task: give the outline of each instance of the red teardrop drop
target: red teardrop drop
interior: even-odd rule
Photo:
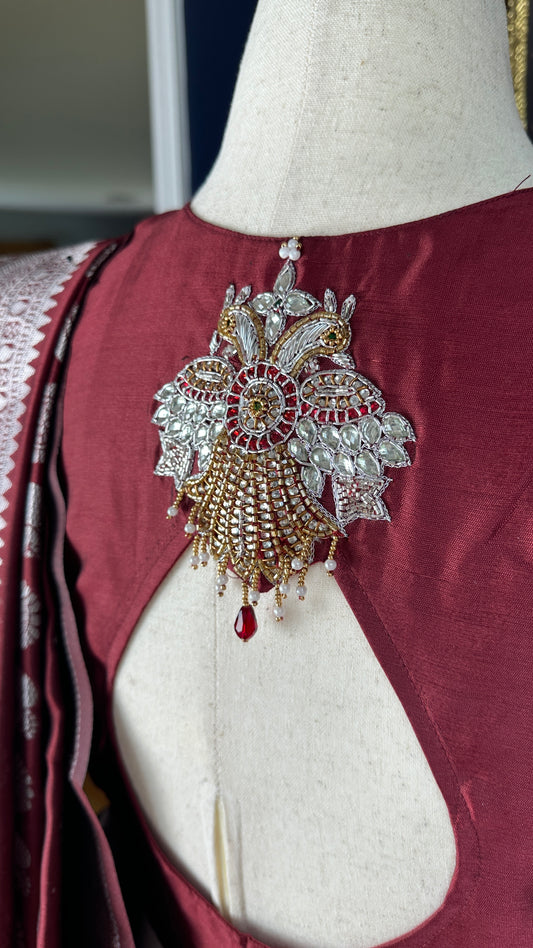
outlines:
[[[236,619],[234,626],[237,636],[244,641],[248,640],[254,635],[257,630],[257,621],[254,609],[251,605],[246,605],[241,607]]]

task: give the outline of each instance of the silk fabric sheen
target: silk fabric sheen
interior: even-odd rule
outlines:
[[[302,238],[303,253],[298,265],[298,285],[320,298],[329,286],[341,300],[354,292],[359,300],[352,322],[352,351],[357,365],[382,391],[389,407],[408,417],[418,438],[409,448],[413,467],[395,470],[385,497],[392,523],[356,520],[338,547],[336,579],[404,707],[446,801],[456,835],[458,864],[448,895],[438,911],[414,931],[387,944],[416,948],[517,948],[531,944],[533,928],[533,865],[529,840],[533,838],[532,749],[533,663],[531,642],[532,580],[531,366],[533,359],[533,190],[522,190],[421,221],[346,236]],[[185,547],[184,518],[168,523],[164,516],[172,497],[171,480],[152,475],[159,452],[157,429],[150,423],[153,393],[191,359],[206,354],[228,284],[252,285],[254,293],[270,289],[280,268],[279,239],[245,236],[202,222],[187,208],[142,222],[127,246],[110,261],[89,296],[73,340],[65,397],[62,457],[68,506],[69,576],[95,694],[99,749],[112,747],[110,700],[116,667],[141,611]],[[153,839],[133,798],[135,817],[150,868],[142,880],[160,937],[197,948],[259,946],[260,942],[237,931],[170,863]]]

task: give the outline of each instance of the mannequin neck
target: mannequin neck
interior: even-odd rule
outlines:
[[[210,176],[191,202],[197,215],[226,227],[259,234],[331,234],[398,223],[437,213],[514,189],[533,169],[532,150],[515,108],[509,59],[504,0],[377,0],[346,4],[344,0],[260,0],[245,52],[222,148]]]

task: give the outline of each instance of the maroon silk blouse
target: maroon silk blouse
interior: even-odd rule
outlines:
[[[413,467],[397,469],[385,495],[392,522],[354,521],[338,549],[337,581],[405,709],[449,809],[457,844],[457,868],[445,901],[429,920],[387,944],[416,948],[517,948],[533,945],[533,530],[532,526],[533,192],[530,188],[416,222],[337,237],[302,237],[303,255],[298,264],[298,285],[320,298],[328,286],[342,299],[355,292],[359,302],[352,320],[352,353],[359,369],[381,389],[389,407],[410,419],[418,440],[409,447]],[[191,359],[207,353],[228,284],[252,284],[254,293],[270,289],[280,268],[280,239],[242,235],[202,222],[187,208],[143,221],[128,244],[108,262],[86,302],[73,339],[65,392],[62,460],[67,507],[68,575],[94,692],[97,720],[94,767],[111,796],[120,792],[106,775],[113,759],[110,702],[115,670],[139,615],[186,545],[182,516],[169,524],[164,515],[173,498],[171,480],[152,475],[160,450],[151,396]],[[171,864],[155,842],[133,798],[132,822],[124,836],[137,832],[124,877],[136,880],[162,944],[209,948],[257,948],[261,943],[234,928]],[[129,929],[116,878],[109,882],[119,933]]]

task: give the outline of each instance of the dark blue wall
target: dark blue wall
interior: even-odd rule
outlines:
[[[256,5],[258,0],[184,0],[188,67],[188,90],[191,144],[192,186],[194,192],[208,174],[219,149],[228,113],[240,61]]]

